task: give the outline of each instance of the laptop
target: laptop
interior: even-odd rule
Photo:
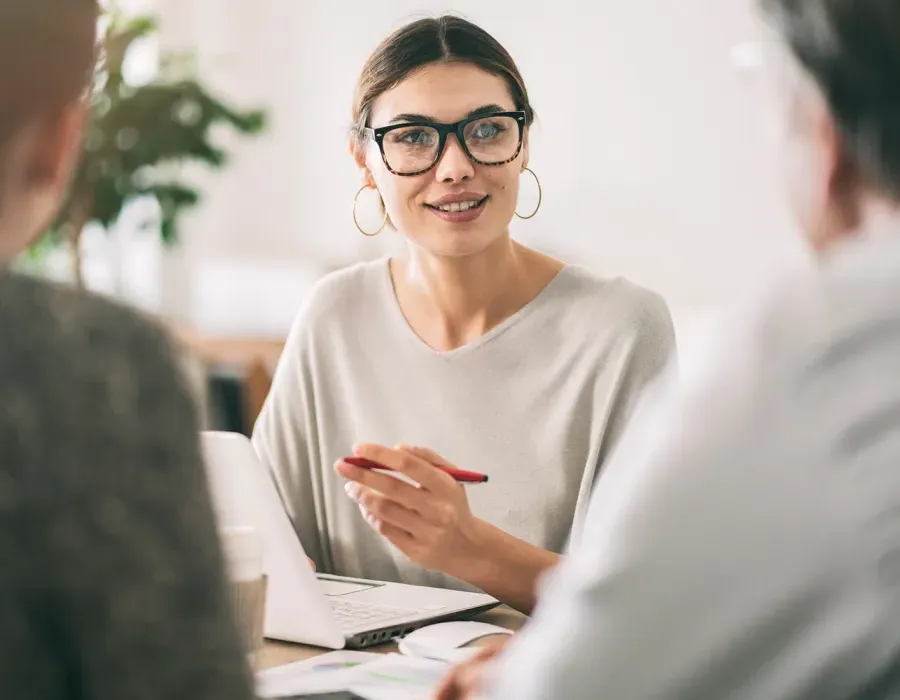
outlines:
[[[201,436],[204,458],[219,527],[253,526],[263,542],[264,567],[268,577],[265,628],[266,638],[334,649],[356,649],[382,643],[434,622],[471,617],[500,605],[497,600],[485,594],[464,592],[378,581],[317,574],[313,571],[281,499],[268,467],[261,462],[247,437],[238,433],[204,432]]]

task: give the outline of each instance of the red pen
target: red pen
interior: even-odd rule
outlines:
[[[454,467],[434,466],[454,478],[457,482],[464,483],[484,483],[488,481],[488,476],[480,473],[453,468]],[[345,457],[343,461],[357,467],[367,469],[378,469],[388,471],[395,471],[388,467],[364,458],[352,457]]]

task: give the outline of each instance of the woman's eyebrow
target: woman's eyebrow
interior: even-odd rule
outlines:
[[[438,121],[434,117],[427,115],[412,113],[403,113],[395,116],[390,120],[389,124],[415,122],[434,122]],[[466,118],[470,118],[490,113],[508,111],[497,104],[488,104],[479,107],[469,112]]]

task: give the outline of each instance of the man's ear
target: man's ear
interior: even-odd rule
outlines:
[[[28,169],[29,180],[40,186],[49,186],[55,189],[62,189],[67,186],[80,154],[85,125],[89,116],[86,102],[80,101],[71,104],[42,120],[36,127],[31,144]]]
[[[795,185],[804,228],[814,248],[823,252],[835,239],[856,231],[861,221],[860,196],[865,184],[855,163],[848,154],[842,134],[820,92],[810,86],[794,93],[790,101],[793,151],[790,176],[804,185]]]
[[[824,107],[815,112],[809,119],[809,126],[812,141],[811,146],[816,164],[826,175],[827,181],[826,187],[828,196],[835,200],[839,200],[845,195],[848,188],[853,186],[857,177],[857,171],[851,159],[847,154],[842,137],[833,119]]]
[[[828,172],[827,193],[832,217],[842,229],[851,230],[858,228],[862,220],[861,195],[866,185],[857,165],[848,154],[836,127],[832,126],[832,136],[823,141],[822,147],[827,153]]]

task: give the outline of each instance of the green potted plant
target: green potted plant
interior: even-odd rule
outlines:
[[[126,57],[136,41],[151,35],[157,30],[157,22],[151,17],[126,18],[116,12],[107,15],[91,104],[92,116],[85,139],[84,150],[68,199],[46,237],[33,248],[31,256],[38,256],[50,246],[66,244],[71,252],[71,272],[74,283],[84,285],[80,243],[85,226],[95,222],[108,231],[115,223],[126,205],[136,199],[149,197],[157,201],[159,210],[158,231],[163,244],[177,243],[179,215],[199,202],[198,190],[177,177],[178,168],[166,167],[191,162],[201,163],[214,169],[223,168],[228,155],[211,141],[211,129],[223,125],[246,135],[261,133],[266,123],[263,111],[239,111],[218,100],[193,77],[166,77],[164,70],[158,79],[140,86],[128,85],[123,73]],[[161,62],[171,68],[180,57],[165,56]]]

